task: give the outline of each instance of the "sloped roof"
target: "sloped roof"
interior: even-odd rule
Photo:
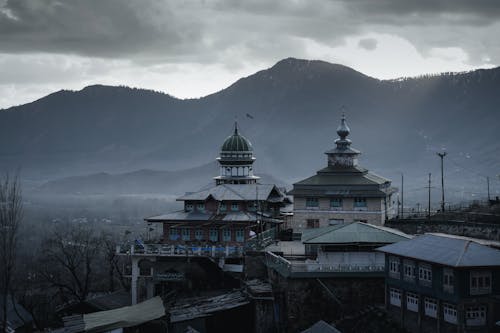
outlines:
[[[321,233],[304,241],[305,244],[335,244],[372,243],[379,243],[383,244],[399,242],[400,241],[410,239],[411,236],[391,228],[377,226],[361,222],[356,222],[338,226],[332,226],[331,229]]]
[[[221,184],[223,185],[214,186],[204,190],[187,194],[178,198],[177,201],[196,200],[207,200],[211,195],[216,201],[221,201],[225,200],[230,201],[249,201],[258,199],[261,200],[267,200],[274,188],[283,198],[284,194],[279,189],[279,188],[272,184]]]
[[[235,291],[209,298],[200,297],[200,298],[186,300],[181,304],[172,306],[169,311],[170,315],[170,321],[173,323],[189,320],[202,317],[210,316],[217,312],[232,309],[249,303],[247,296],[240,291]]]
[[[342,333],[338,329],[322,320],[320,320],[313,325],[307,329],[301,332],[302,333]]]
[[[455,267],[472,267],[495,266],[500,266],[500,251],[477,243],[471,240],[448,237],[441,235],[426,234],[410,240],[400,242],[384,246],[377,249],[382,252],[416,259],[429,262]]]
[[[317,174],[296,183],[293,185],[336,185],[340,186],[345,185],[381,185],[391,181],[387,179],[360,167],[344,168],[327,167],[318,171]]]
[[[273,218],[266,214],[253,212],[243,211],[232,212],[230,211],[217,213],[193,211],[187,212],[183,210],[173,212],[156,216],[145,218],[145,221],[150,222],[177,221],[216,221],[239,222],[254,222],[258,219],[268,222],[282,223],[282,220]]]

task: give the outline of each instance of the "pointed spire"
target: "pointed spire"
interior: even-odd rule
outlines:
[[[234,135],[238,135],[238,126],[237,121],[235,121],[234,128]]]

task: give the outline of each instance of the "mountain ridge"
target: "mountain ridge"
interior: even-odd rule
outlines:
[[[369,77],[348,67],[317,60],[310,61],[287,58],[268,68],[241,79],[219,92],[198,99],[178,99],[165,93],[135,88],[94,85],[81,90],[56,92],[31,103],[0,111],[0,170],[9,170],[21,166],[27,176],[43,180],[101,172],[128,172],[139,169],[180,170],[214,160],[224,139],[231,134],[233,120],[237,117],[242,133],[253,143],[259,172],[271,174],[290,182],[309,176],[326,163],[323,152],[333,147],[342,106],[345,105],[354,148],[362,150],[361,164],[389,178],[395,178],[402,171],[414,176],[416,183],[424,182],[428,172],[438,175],[439,165],[434,153],[445,147],[449,153],[450,165],[460,165],[447,175],[455,182],[469,177],[471,182],[479,182],[476,176],[466,173],[466,169],[477,169],[480,174],[493,174],[500,166],[499,157],[494,153],[500,149],[496,124],[500,123],[499,106],[500,67],[463,73],[444,74],[397,80],[381,80]]]

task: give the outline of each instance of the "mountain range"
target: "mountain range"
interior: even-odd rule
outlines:
[[[444,149],[448,152],[445,162],[446,181],[455,194],[461,192],[461,198],[484,195],[486,191],[485,176],[493,178],[492,193],[498,193],[500,162],[499,126],[500,122],[500,67],[461,73],[447,73],[394,80],[380,80],[367,76],[348,67],[321,61],[289,58],[280,61],[270,68],[241,79],[222,91],[197,99],[177,99],[164,93],[147,90],[97,85],[87,87],[79,91],[58,91],[31,103],[0,110],[0,170],[11,170],[20,167],[23,177],[37,184],[67,177],[97,175],[103,172],[111,174],[132,174],[142,169],[176,173],[181,179],[183,170],[200,167],[214,160],[225,138],[231,134],[234,121],[238,120],[241,133],[252,142],[257,160],[254,172],[270,175],[288,184],[311,175],[327,163],[323,152],[333,147],[341,114],[345,112],[351,131],[352,146],[362,151],[360,164],[394,181],[394,185],[399,186],[400,173],[404,173],[408,195],[420,195],[427,182],[427,173],[432,172],[434,182],[438,181],[440,162],[435,153]],[[170,179],[158,177],[167,190]],[[193,184],[188,176],[185,180],[187,189]],[[214,174],[206,174],[208,183]]]

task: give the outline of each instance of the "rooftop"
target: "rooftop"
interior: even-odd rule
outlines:
[[[374,244],[378,243],[383,244],[393,243],[410,239],[411,236],[395,229],[373,225],[361,222],[349,223],[351,224],[332,226],[320,228],[303,233],[302,240],[304,244],[357,244],[361,243]]]
[[[194,201],[203,201],[211,197],[218,201],[243,201],[268,200],[273,192],[279,197],[281,197],[282,201],[285,199],[285,194],[276,186],[272,184],[221,184],[223,185],[214,186],[197,192],[189,193],[176,199],[179,201],[193,200]]]
[[[453,267],[475,267],[500,266],[500,251],[478,243],[469,239],[463,239],[445,235],[426,234],[410,240],[400,242],[384,246],[377,249],[382,252],[406,257]]]

